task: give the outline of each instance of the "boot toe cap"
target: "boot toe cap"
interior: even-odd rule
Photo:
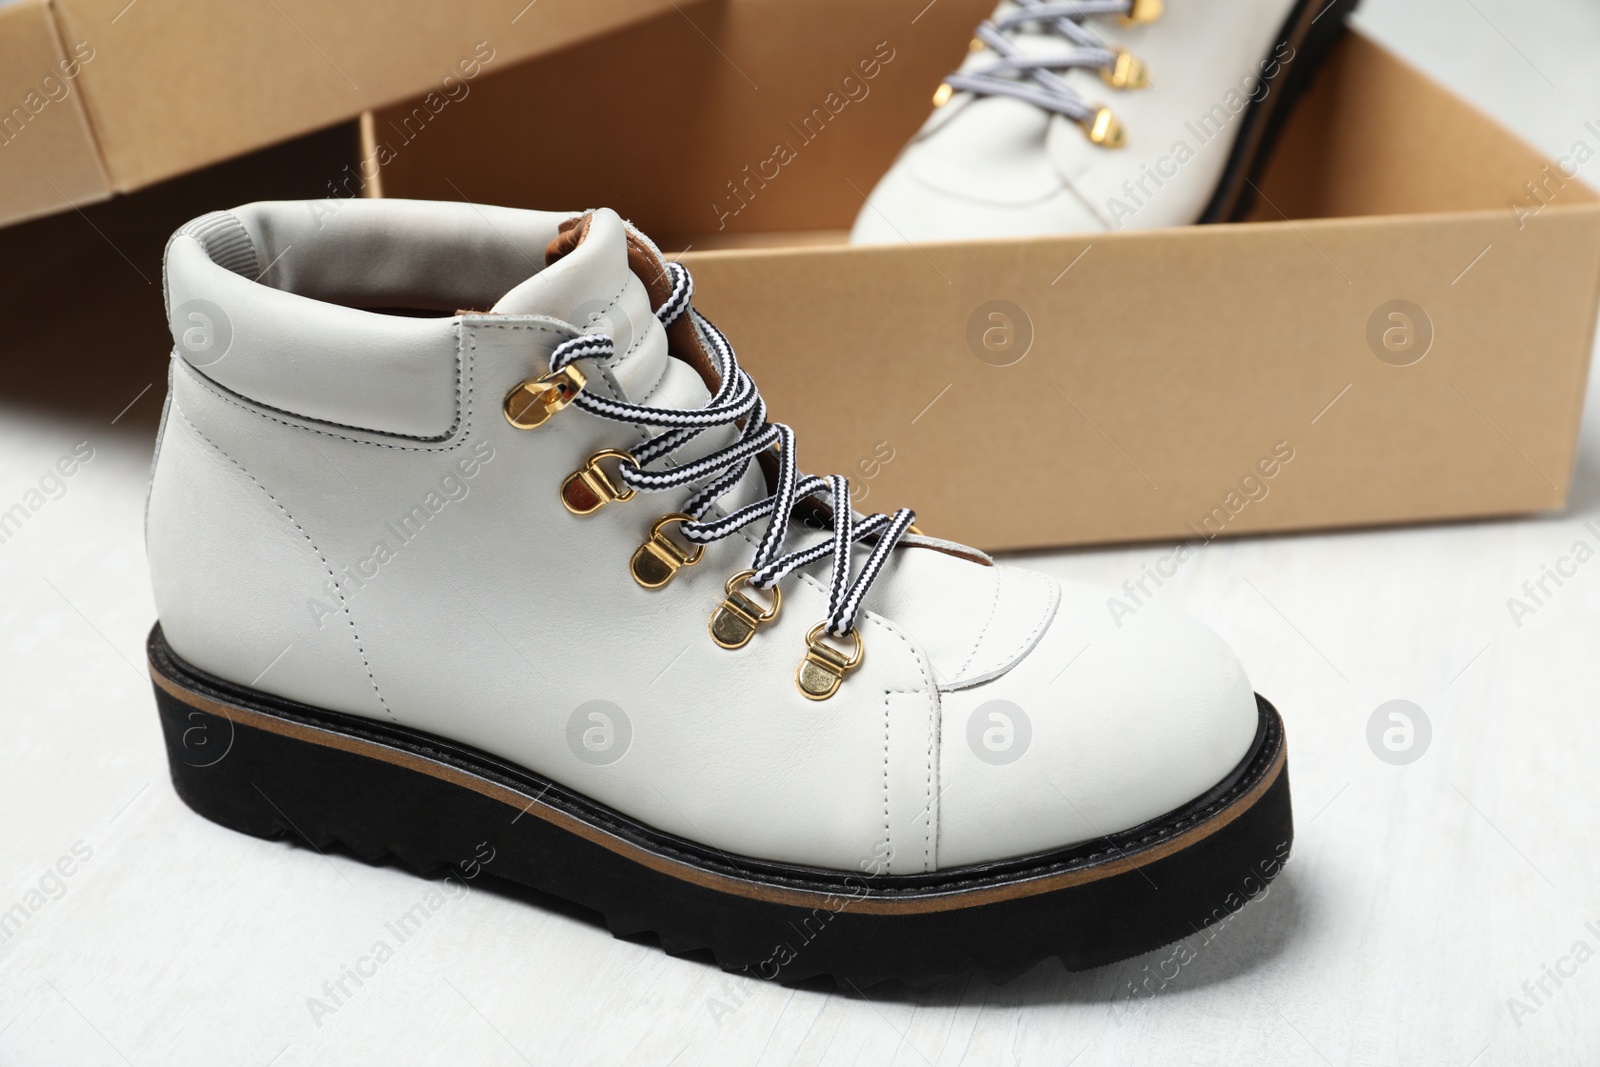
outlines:
[[[988,159],[948,159],[936,154],[927,142],[911,145],[879,182],[859,213],[849,238],[853,244],[894,244],[1098,232],[1106,230],[1105,222],[1095,215],[1040,155],[1031,169]],[[1026,169],[1037,171],[1032,181],[1018,182],[1016,172]]]
[[[1233,650],[1208,627],[1156,602],[1115,618],[1108,607],[1109,590],[1064,582],[1062,605],[1048,632],[1022,663],[997,680],[943,694],[938,866],[946,868],[1063,848],[1125,830],[1185,805],[1224,779],[1248,753],[1260,722],[1252,688]]]

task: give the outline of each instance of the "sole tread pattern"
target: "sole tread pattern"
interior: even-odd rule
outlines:
[[[151,667],[175,788],[190,807],[215,822],[258,837],[293,839],[433,877],[491,853],[476,869],[517,886],[578,903],[620,938],[650,937],[672,955],[709,957],[726,970],[793,983],[824,976],[861,988],[892,980],[920,990],[970,972],[1003,982],[1052,957],[1076,971],[1131,957],[1190,934],[1238,909],[1278,873],[1293,839],[1282,722],[1268,703],[1259,701],[1261,723],[1254,748],[1231,776],[1181,810],[1110,838],[1058,853],[924,875],[870,877],[730,857],[654,830],[501,760],[415,731],[314,709],[217,680],[181,662],[155,628],[150,641]]]

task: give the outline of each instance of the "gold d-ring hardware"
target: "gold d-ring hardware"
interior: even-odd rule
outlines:
[[[807,634],[807,652],[796,671],[796,683],[802,695],[811,700],[826,700],[837,692],[845,675],[859,666],[863,657],[863,644],[857,631],[852,628],[848,634],[853,643],[853,649],[849,657],[825,642],[822,637],[826,624],[819,624]]]
[[[610,502],[630,500],[637,492],[611,477],[600,464],[601,460],[612,459],[637,467],[636,461],[629,453],[612,449],[603,449],[591,455],[582,467],[568,476],[562,483],[560,494],[563,505],[572,514],[581,516],[591,514]]]
[[[1164,11],[1164,0],[1133,0],[1127,13],[1119,17],[1119,21],[1124,25],[1134,25],[1153,22],[1159,19]]]
[[[645,588],[658,589],[669,583],[680,569],[697,563],[703,554],[704,546],[695,544],[688,553],[666,535],[665,528],[670,524],[694,521],[684,513],[673,513],[658,519],[652,526],[650,536],[633,554],[629,568],[636,582]]]
[[[1100,105],[1093,115],[1079,122],[1091,142],[1106,148],[1122,148],[1124,143],[1124,133],[1122,125],[1109,108]]]
[[[541,425],[554,414],[569,405],[586,384],[586,377],[576,366],[571,365],[536,379],[524,380],[508,392],[503,402],[503,411],[508,423],[520,429],[532,429]]]
[[[742,647],[749,642],[760,626],[770,622],[778,616],[781,604],[781,590],[775,586],[771,589],[771,605],[765,608],[740,589],[754,576],[754,570],[745,570],[729,578],[725,584],[726,599],[713,614],[709,622],[709,631],[716,644],[725,649],[734,650]]]
[[[1100,68],[1099,74],[1102,80],[1109,86],[1116,89],[1140,89],[1148,87],[1149,83],[1147,71],[1143,63],[1124,49],[1114,48],[1115,58],[1110,66]]]

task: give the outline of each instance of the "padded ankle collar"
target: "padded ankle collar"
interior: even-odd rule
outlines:
[[[459,318],[386,313],[366,309],[446,312],[488,308],[505,292],[544,268],[544,251],[570,213],[532,212],[467,204],[393,200],[322,200],[257,203],[200,217],[179,229],[167,246],[165,276],[169,319],[177,355],[212,381],[254,402],[298,416],[350,427],[428,440],[449,434],[454,423],[459,365]]]

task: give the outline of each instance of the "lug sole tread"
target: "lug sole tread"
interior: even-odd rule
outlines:
[[[614,937],[649,937],[674,956],[708,956],[724,969],[795,983],[823,976],[861,989],[893,980],[918,991],[973,972],[998,984],[1053,958],[1072,971],[1124,960],[1186,936],[1243,905],[1253,894],[1240,881],[1269,882],[1286,858],[1293,830],[1281,722],[1264,700],[1256,747],[1229,779],[1185,809],[1072,853],[1065,870],[1106,870],[1146,842],[1209,830],[1195,842],[1090,881],[926,913],[872,914],[855,911],[856,900],[892,907],[933,897],[953,900],[1007,886],[1029,890],[1040,874],[1064,866],[1038,857],[925,876],[881,876],[856,899],[807,897],[815,906],[756,899],[675,878],[566,831],[530,804],[539,817],[522,819],[502,801],[401,765],[247,726],[247,718],[277,704],[286,722],[291,711],[315,711],[204,676],[171,654],[157,628],[151,633],[151,663],[175,787],[186,803],[204,817],[252,836],[301,841],[320,851],[337,847],[369,863],[392,862],[419,875],[436,877],[472,858],[475,842],[493,840],[500,861],[484,863],[483,872],[522,889],[566,899],[599,916]],[[810,869],[723,857],[755,889],[780,895],[795,886],[826,887]],[[197,759],[190,732],[201,727],[228,741],[222,757]],[[414,749],[461,761],[460,751],[418,733]],[[347,724],[350,737],[369,724],[324,711],[327,724]],[[817,928],[777,965],[775,948]],[[681,841],[677,852],[692,861],[699,849]],[[372,722],[371,730],[392,735],[406,731]],[[231,689],[231,716],[215,700]],[[630,823],[616,813],[609,833]]]

